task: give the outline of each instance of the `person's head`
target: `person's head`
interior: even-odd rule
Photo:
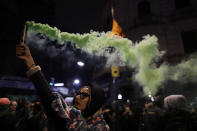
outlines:
[[[158,95],[154,97],[154,105],[155,105],[160,108],[163,108],[163,96],[159,95]]]
[[[20,98],[17,100],[17,110],[21,110],[22,109],[23,110],[24,109],[26,105],[26,101],[24,97]]]
[[[10,110],[15,111],[17,106],[17,102],[15,101],[11,101],[10,106]]]
[[[4,116],[8,111],[9,110],[10,100],[7,98],[0,98],[0,117]]]
[[[78,91],[75,97],[75,99],[74,104],[77,109],[82,110],[82,111],[86,109],[86,107],[89,103],[91,92],[89,87],[88,86],[84,86],[80,91]]]
[[[33,109],[35,114],[43,110],[42,109],[40,102],[36,101],[38,102],[35,102]]]
[[[185,96],[181,95],[172,95],[165,97],[164,102],[164,106],[165,110],[177,110],[178,109],[179,110],[188,108],[187,107],[187,98],[186,100]]]
[[[102,88],[96,84],[89,84],[88,86],[84,86],[77,94],[74,99],[74,106],[80,110],[81,110],[84,117],[87,117],[92,115],[98,110],[101,108],[105,101],[105,96],[103,88]]]

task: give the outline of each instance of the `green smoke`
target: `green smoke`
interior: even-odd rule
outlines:
[[[154,36],[148,36],[150,35],[145,36],[141,42],[135,43],[125,38],[122,38],[118,36],[109,37],[109,33],[101,32],[102,33],[91,31],[90,33],[82,34],[77,34],[62,32],[56,28],[53,28],[48,25],[31,22],[27,22],[28,33],[31,37],[31,32],[36,32],[44,34],[51,40],[57,40],[61,45],[66,41],[70,41],[76,44],[77,47],[89,53],[94,55],[103,56],[107,57],[107,62],[106,66],[118,65],[119,66],[128,66],[135,69],[136,71],[134,78],[139,84],[143,86],[145,93],[149,95],[150,91],[153,96],[164,82],[169,79],[174,80],[191,80],[191,76],[194,82],[197,75],[197,65],[191,69],[192,65],[196,65],[196,58],[190,59],[190,61],[185,61],[176,66],[169,66],[164,64],[157,67],[156,62],[161,58],[164,53],[158,50],[158,46],[159,46],[157,38]],[[112,53],[108,53],[104,50],[109,47],[114,47],[116,50]]]
[[[116,64],[120,65],[118,64],[120,63],[127,63],[134,67],[137,65],[137,60],[134,51],[135,48],[134,47],[132,41],[118,37],[109,37],[109,33],[103,33],[105,32],[100,33],[92,31],[92,32],[84,34],[76,34],[64,32],[59,31],[57,28],[53,28],[48,25],[31,22],[27,22],[28,32],[28,34],[30,34],[35,31],[46,35],[46,36],[52,40],[56,40],[61,44],[62,44],[66,41],[70,41],[76,44],[77,47],[91,54],[98,55],[98,56],[103,55],[110,56],[110,58],[109,59],[115,55],[119,57],[120,57],[120,62]],[[108,47],[114,47],[117,49],[116,53],[110,54],[106,54],[106,53],[105,50]],[[109,62],[110,60],[108,61],[108,65],[112,64]]]
[[[189,83],[187,82],[195,83],[197,81],[196,77],[197,79],[197,56],[196,54],[194,55],[195,54],[191,55],[189,59],[188,60],[184,60],[180,63],[175,66],[169,66],[168,71],[168,78],[165,79],[168,79],[176,81],[181,81],[183,83]]]
[[[159,51],[158,48],[157,38],[153,36],[152,37],[148,36],[146,36],[143,40],[136,45],[136,55],[138,58],[138,66],[140,66],[136,69],[138,70],[136,75],[135,76],[136,79],[144,88],[145,93],[147,94],[150,92],[152,93],[150,94],[155,94],[160,86],[164,81],[165,79],[164,74],[166,73],[167,69],[167,67],[165,66],[160,66],[158,69],[155,64],[161,58],[164,53]]]

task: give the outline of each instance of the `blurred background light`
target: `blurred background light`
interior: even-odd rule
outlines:
[[[82,67],[85,65],[82,61],[78,61],[77,64]]]
[[[122,94],[118,94],[118,99],[121,100],[122,98]]]
[[[64,83],[54,83],[54,86],[64,86]]]
[[[76,80],[75,78],[73,84],[75,85],[79,85],[80,84],[80,80],[76,78]]]

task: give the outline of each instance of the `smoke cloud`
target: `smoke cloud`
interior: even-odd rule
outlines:
[[[27,22],[28,32],[27,39],[31,46],[37,46],[34,48],[38,48],[38,50],[43,50],[43,52],[48,52],[52,58],[63,52],[63,54],[68,56],[71,62],[75,56],[72,52],[75,50],[79,49],[83,52],[85,52],[89,55],[86,57],[106,57],[106,68],[113,65],[122,66],[128,66],[136,70],[134,78],[139,84],[143,86],[144,92],[147,94],[151,93],[153,96],[159,90],[166,81],[170,80],[177,81],[181,83],[196,82],[197,74],[197,59],[196,55],[191,56],[188,60],[185,60],[178,64],[173,66],[166,63],[161,64],[158,68],[157,63],[166,52],[159,51],[158,47],[159,45],[156,36],[149,36],[151,35],[144,36],[142,41],[134,43],[126,38],[122,38],[118,36],[109,37],[109,32],[105,33],[105,32],[98,33],[100,32],[91,31],[90,33],[82,34],[75,34],[64,32],[59,31],[57,28],[53,28],[47,25],[31,22]],[[47,40],[53,41],[56,46],[50,46],[44,49],[43,47],[50,44]],[[73,49],[72,50],[65,52],[69,48]]]

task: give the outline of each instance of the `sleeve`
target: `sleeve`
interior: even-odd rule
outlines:
[[[52,101],[51,105],[53,109],[58,115],[59,117],[64,118],[70,120],[71,120],[70,114],[70,110],[68,106],[64,101],[64,100],[60,94],[56,92],[53,92],[53,94],[55,97],[56,98]]]
[[[41,99],[41,103],[42,103],[46,112],[47,116],[52,117],[54,119],[58,118],[62,119],[69,118],[67,114],[67,117],[61,117],[60,113],[59,112],[67,109],[68,105],[62,100],[63,98],[59,96],[61,95],[55,95],[50,88],[50,87],[47,80],[46,79],[39,66],[35,66],[34,68],[30,69],[27,73],[27,75],[30,79],[34,85],[37,91],[37,93],[40,99]],[[54,103],[56,103],[56,106],[62,109],[57,111],[55,107],[54,109]],[[66,112],[65,110],[64,112]],[[59,99],[60,98],[62,99]]]
[[[52,102],[54,98],[52,94],[52,92],[45,77],[44,76],[41,71],[38,71],[36,72],[28,78],[30,78],[30,79],[34,85],[37,91],[37,93],[40,98],[42,103],[45,108],[46,109],[50,109],[51,107],[51,102]]]
[[[64,100],[60,94],[56,92],[52,92],[48,83],[39,66],[35,66],[27,72],[27,75],[30,79],[34,85],[37,91],[37,93],[40,98],[46,112],[47,116],[48,117],[52,119],[56,126],[56,129],[58,129],[58,131],[64,130],[70,130],[81,129],[81,128],[85,129],[86,125],[85,121],[84,120],[81,116],[81,112],[73,107],[66,104]]]

